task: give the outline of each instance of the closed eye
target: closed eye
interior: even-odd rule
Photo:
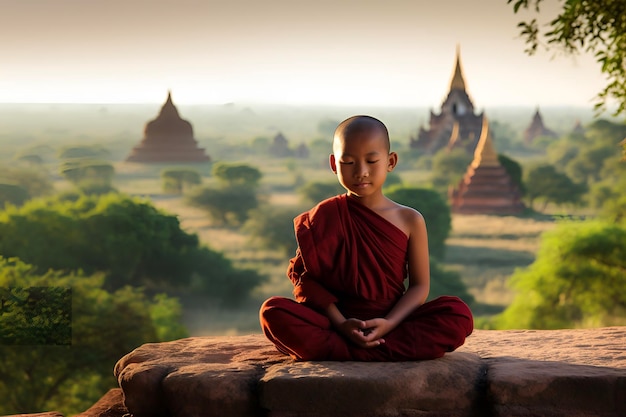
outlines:
[[[351,165],[355,162],[349,161],[340,161],[339,163],[343,165]]]

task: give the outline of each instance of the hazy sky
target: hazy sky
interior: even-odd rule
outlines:
[[[439,106],[446,93],[453,68],[456,45],[460,43],[463,68],[469,94],[478,108],[502,105],[546,106],[557,105],[591,106],[591,101],[605,82],[592,56],[573,58],[544,53],[532,57],[526,56],[516,25],[522,16],[515,15],[505,0],[304,0],[0,0],[0,102],[129,102],[162,103],[170,88],[176,104],[246,102],[385,105],[390,106]],[[555,14],[545,11],[544,20]]]

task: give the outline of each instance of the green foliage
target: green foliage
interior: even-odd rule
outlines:
[[[190,205],[201,208],[207,211],[212,219],[221,224],[238,226],[244,223],[248,219],[250,211],[258,207],[259,203],[258,197],[255,189],[249,185],[241,184],[235,184],[228,187],[218,188],[205,187],[193,189],[187,196],[187,201]]]
[[[7,204],[11,204],[16,206],[20,206],[30,198],[28,191],[23,187],[19,185],[10,183],[4,183],[0,182],[0,207],[3,207]]]
[[[77,146],[67,146],[63,148],[59,151],[58,156],[61,159],[93,159],[106,158],[110,156],[110,152],[105,148],[99,145],[81,145]]]
[[[0,335],[0,345],[71,345],[71,288],[56,287],[0,287],[0,327],[2,331]]]
[[[152,291],[166,291],[172,288],[187,288],[197,275],[205,282],[204,286],[208,291],[213,281],[219,281],[225,273],[223,263],[212,265],[210,260],[218,259],[221,255],[199,245],[198,237],[182,230],[177,217],[160,211],[149,202],[120,195],[113,194],[102,196],[82,196],[65,200],[53,199],[32,201],[20,208],[12,208],[0,213],[0,256],[17,257],[35,266],[40,273],[49,269],[74,271],[81,270],[90,275],[99,271],[105,274],[105,288],[115,290],[127,285],[146,288]],[[225,284],[219,283],[221,290],[211,289],[209,293],[217,298],[223,294],[219,292],[229,293],[228,284],[237,288],[239,298],[245,298],[257,283],[246,279],[247,287],[241,288],[242,284],[234,279]],[[239,272],[229,263],[229,274],[235,275]]]
[[[60,170],[62,175],[69,181],[75,184],[79,184],[83,181],[98,181],[109,185],[115,173],[115,168],[108,162],[86,159],[81,159],[79,160],[71,160],[63,163]]]
[[[430,285],[430,290],[428,299],[430,300],[443,295],[453,295],[458,297],[470,305],[475,301],[473,296],[467,291],[467,287],[462,281],[459,273],[444,269],[438,261],[432,257],[430,259],[430,274],[431,278]]]
[[[141,290],[126,287],[111,293],[103,289],[103,277],[98,275],[67,274],[59,271],[38,272],[38,268],[14,259],[0,258],[0,288],[12,288],[12,294],[19,300],[26,300],[36,295],[40,296],[39,301],[22,310],[24,320],[39,320],[40,325],[48,323],[51,330],[56,322],[60,323],[64,332],[67,327],[67,295],[71,294],[71,344],[44,345],[36,343],[47,340],[32,339],[28,347],[18,346],[23,340],[16,340],[0,345],[0,376],[0,414],[34,413],[44,410],[60,410],[66,415],[78,413],[88,408],[109,389],[117,385],[112,373],[113,366],[119,358],[143,343],[169,340],[169,336],[185,336],[186,332],[180,324],[180,306],[176,300],[159,295],[154,302],[147,298]],[[7,329],[6,325],[13,325],[18,319],[13,316],[9,322],[5,321],[10,315],[0,313],[0,329]],[[17,308],[15,301],[10,308]],[[52,289],[63,289],[56,292]]]
[[[451,230],[451,215],[450,209],[447,203],[438,192],[428,189],[396,186],[384,191],[387,197],[398,203],[415,209],[419,211],[425,219],[428,230],[429,249],[431,256],[439,259],[443,259],[445,252],[445,242]]]
[[[472,155],[463,149],[458,148],[450,151],[442,150],[435,154],[432,160],[431,182],[434,188],[446,191],[450,185],[456,186],[463,176],[472,160]]]
[[[345,191],[341,185],[336,180],[331,182],[310,182],[297,189],[297,192],[301,197],[304,203],[309,204],[316,204],[328,198],[341,194]]]
[[[258,273],[256,270],[235,268],[230,260],[220,253],[212,251],[207,248],[201,248],[192,254],[191,262],[195,265],[197,271],[194,275],[192,281],[192,289],[201,293],[209,295],[215,300],[225,306],[234,307],[241,303],[255,287],[266,281],[267,277]]]
[[[162,171],[161,174],[163,190],[172,193],[181,194],[184,188],[203,183],[202,181],[201,175],[195,170],[183,168],[171,168]]]
[[[592,207],[600,209],[599,215],[608,221],[618,223],[626,220],[626,194],[623,193],[626,188],[626,175],[622,175],[616,181],[611,179],[604,182],[598,183],[593,185],[588,196],[589,201]],[[621,163],[625,169],[626,171],[626,164]]]
[[[53,190],[53,186],[47,174],[43,171],[39,169],[33,168],[6,166],[0,166],[0,183],[13,184],[21,187],[27,191],[28,198],[32,198],[51,194]],[[0,202],[0,208],[2,205]]]
[[[566,175],[556,170],[554,166],[550,164],[538,164],[527,169],[524,181],[527,190],[526,194],[530,207],[533,208],[533,202],[538,199],[544,202],[544,206],[551,202],[557,205],[570,204],[580,204],[587,189],[586,184],[576,184]]]
[[[601,146],[595,146],[579,150],[577,157],[568,163],[565,169],[566,174],[574,181],[580,183],[592,183],[600,180],[602,168],[606,160],[611,157],[616,157],[617,154],[615,146],[611,147]]]
[[[531,266],[523,270],[518,270],[511,279],[511,284],[517,292],[516,298],[495,323],[498,328],[522,328],[545,329],[621,325],[626,325],[626,273],[626,226],[598,221],[561,223],[552,231],[544,233],[536,260]]]
[[[259,242],[261,246],[266,249],[280,249],[284,254],[293,256],[297,247],[293,226],[293,219],[304,210],[288,207],[275,207],[265,206],[252,212],[249,219],[245,225],[244,230],[252,236],[253,240]]]
[[[523,175],[523,171],[521,166],[519,163],[505,155],[499,154],[498,159],[500,163],[505,169],[511,178],[513,183],[517,185],[522,194],[525,194],[526,190],[522,180]]]
[[[582,51],[594,53],[598,63],[607,80],[607,85],[598,95],[597,109],[605,108],[608,100],[613,98],[617,103],[616,115],[626,112],[626,3],[622,1],[608,0],[585,1],[581,0],[564,0],[557,16],[551,19],[545,30],[540,30],[539,25],[536,19],[519,23],[521,34],[529,48],[525,51],[531,55],[535,53],[540,43],[550,48],[557,48],[572,54]],[[507,0],[507,4],[513,4],[515,14],[521,9],[534,8],[535,12],[539,12],[542,0]]]
[[[233,164],[222,162],[218,162],[213,166],[212,171],[213,176],[214,176],[225,183],[231,186],[242,186],[256,187],[262,176],[262,174],[259,169],[246,164],[241,164],[233,163]]]
[[[29,164],[36,165],[42,165],[44,161],[42,157],[38,155],[30,154],[25,154],[16,157],[15,160]]]

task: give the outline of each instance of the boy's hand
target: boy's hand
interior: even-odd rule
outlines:
[[[339,327],[339,331],[350,340],[357,345],[364,348],[369,348],[376,347],[385,342],[379,335],[385,334],[382,329],[384,327],[384,323],[377,323],[377,321],[387,322],[383,319],[376,319],[365,321],[352,318],[344,321]]]

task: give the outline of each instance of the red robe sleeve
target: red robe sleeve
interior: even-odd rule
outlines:
[[[310,274],[305,268],[299,247],[295,257],[291,259],[288,267],[287,274],[294,286],[293,294],[297,302],[306,304],[317,310],[322,311],[326,309],[329,305],[338,301],[338,298],[335,296],[316,280]]]

